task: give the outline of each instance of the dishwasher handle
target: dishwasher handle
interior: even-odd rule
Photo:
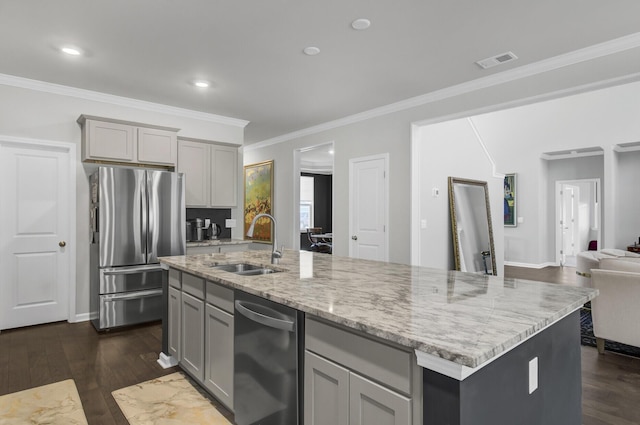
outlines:
[[[290,320],[286,320],[275,317],[256,311],[248,306],[258,306],[262,310],[270,311],[274,313],[274,315],[280,315],[280,313],[265,306],[264,306],[249,302],[235,300],[235,307],[238,312],[247,318],[251,320],[266,326],[290,332],[295,332],[295,322]]]

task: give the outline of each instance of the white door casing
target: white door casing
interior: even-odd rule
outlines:
[[[0,136],[0,192],[2,199],[0,211],[0,329],[6,329],[75,318],[75,160],[76,150],[73,144],[51,142]]]
[[[388,166],[389,158],[388,154],[383,154],[351,159],[349,163],[349,235],[350,241],[349,256],[357,258],[384,261],[388,261]]]

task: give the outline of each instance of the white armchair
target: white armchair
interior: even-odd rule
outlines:
[[[576,264],[577,284],[584,287],[593,287],[591,280],[591,270],[600,268],[600,261],[604,259],[622,259],[626,261],[636,261],[640,262],[640,255],[638,254],[618,249],[604,249],[600,251],[586,251],[578,253],[576,258],[577,262]]]
[[[599,295],[591,301],[593,325],[593,329],[599,353],[604,353],[604,339],[634,346],[640,347],[640,263],[613,258],[604,258],[600,260],[599,269],[591,269],[593,287],[599,290]]]

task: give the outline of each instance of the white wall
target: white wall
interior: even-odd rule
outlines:
[[[86,167],[80,162],[81,148],[81,130],[76,121],[81,114],[85,114],[144,123],[180,128],[179,136],[196,138],[242,145],[244,129],[239,127],[157,112],[122,106],[10,86],[0,85],[0,134],[12,136],[73,143],[77,144],[77,215],[76,244],[77,248],[76,269],[76,313],[81,316],[89,312],[89,262],[88,177],[93,166]]]
[[[604,247],[624,248],[633,239],[627,229],[635,227],[634,233],[640,232],[640,222],[633,212],[632,197],[628,197],[630,182],[640,177],[638,157],[631,153],[613,153],[616,145],[640,141],[640,120],[637,115],[640,108],[640,83],[636,82],[567,97],[476,116],[473,121],[501,173],[517,173],[518,216],[525,221],[516,227],[504,229],[504,249],[506,261],[537,266],[555,262],[553,224],[555,220],[554,199],[552,195],[555,179],[563,180],[594,177],[602,179]],[[454,122],[430,125],[428,130],[435,133],[434,127],[453,126],[438,140],[433,138],[423,142],[442,150],[446,154],[438,156],[441,178],[458,163],[466,163],[469,157],[477,155],[476,150],[470,150],[468,140],[459,136],[467,125],[462,119]],[[541,153],[600,146],[606,152],[603,156],[558,162],[558,168],[565,171],[550,173],[548,161],[541,160]],[[421,197],[430,197],[431,180],[421,179],[420,184],[426,188],[421,193]],[[460,154],[456,156],[447,156],[453,143]],[[422,261],[439,254],[427,251],[422,253]],[[441,237],[435,246],[446,243]],[[492,207],[499,208],[497,201]],[[621,173],[625,177],[616,177]]]
[[[419,141],[413,154],[418,156],[420,162],[418,184],[420,191],[420,220],[426,220],[426,227],[413,231],[420,237],[418,259],[421,266],[453,270],[454,266],[448,188],[448,177],[454,177],[484,181],[488,181],[494,242],[496,253],[497,272],[500,277],[503,273],[503,215],[502,203],[503,195],[503,178],[494,176],[491,162],[466,119],[459,119],[435,125],[422,127],[416,136]],[[433,197],[433,189],[439,190],[439,196]]]

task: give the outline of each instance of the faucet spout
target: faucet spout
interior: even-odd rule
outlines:
[[[253,219],[249,228],[246,235],[249,237],[253,237],[254,230],[255,224],[259,218],[264,217],[270,218],[273,224],[273,239],[271,260],[271,264],[278,264],[279,260],[283,255],[282,251],[277,250],[277,241],[276,237],[277,233],[277,224],[276,220],[272,215],[265,213],[261,213],[256,215]]]

